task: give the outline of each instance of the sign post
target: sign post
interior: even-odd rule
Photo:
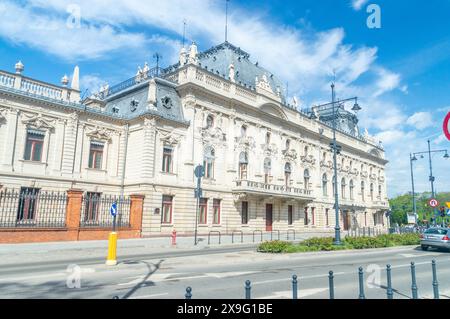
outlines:
[[[204,176],[204,168],[202,165],[198,165],[195,169],[194,173],[197,178],[197,187],[195,190],[194,194],[197,201],[196,206],[195,226],[194,237],[194,245],[197,245],[197,232],[198,224],[199,204],[200,198],[202,198],[201,178]]]
[[[113,218],[113,229],[111,233],[109,234],[108,243],[108,255],[106,263],[106,265],[110,266],[114,266],[117,265],[117,241],[116,222],[116,218],[118,211],[117,207],[117,203],[116,201],[111,205],[110,209],[110,213]]]

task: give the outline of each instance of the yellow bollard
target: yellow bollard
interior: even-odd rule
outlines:
[[[114,266],[117,265],[117,257],[116,259],[117,253],[117,234],[116,232],[112,232],[109,234],[108,247],[108,255],[106,263],[106,265],[110,266]]]

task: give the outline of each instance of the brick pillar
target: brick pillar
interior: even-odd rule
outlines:
[[[130,225],[131,229],[136,231],[137,232],[139,237],[141,236],[142,230],[143,209],[143,205],[145,196],[143,195],[139,195],[135,194],[130,196],[131,201],[130,210]]]
[[[66,227],[68,231],[68,240],[78,240],[78,238],[80,223],[82,203],[82,199],[83,191],[78,189],[71,189],[67,191],[68,199],[66,213]]]

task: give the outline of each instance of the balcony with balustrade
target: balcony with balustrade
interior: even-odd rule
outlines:
[[[258,197],[270,197],[282,199],[292,199],[304,201],[313,201],[314,198],[312,190],[293,187],[283,185],[269,184],[261,182],[252,181],[246,180],[237,180],[235,186],[232,190],[233,194],[240,195],[250,195]]]

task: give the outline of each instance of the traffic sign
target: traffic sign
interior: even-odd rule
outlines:
[[[111,206],[110,210],[110,214],[114,217],[116,217],[118,209],[117,211],[117,204],[115,201]]]
[[[446,116],[444,120],[443,127],[444,133],[447,139],[450,140],[450,111]]]
[[[439,206],[439,202],[435,199],[434,198],[429,200],[429,205],[434,208]]]

